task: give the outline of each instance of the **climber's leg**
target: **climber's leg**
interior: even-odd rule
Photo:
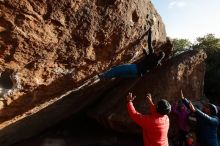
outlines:
[[[100,79],[105,79],[118,77],[116,78],[133,78],[138,77],[137,66],[136,64],[125,64],[117,66],[116,66],[107,71],[103,73],[99,74]]]

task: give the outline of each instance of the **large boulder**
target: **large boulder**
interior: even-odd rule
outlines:
[[[10,107],[14,101],[21,100],[21,98],[29,98],[21,102],[23,109],[27,104],[28,108],[35,106],[36,103],[41,103],[60,95],[81,85],[88,79],[96,74],[116,65],[131,62],[141,54],[141,44],[144,42],[147,31],[151,25],[153,29],[153,40],[157,43],[164,43],[166,39],[165,27],[160,17],[149,0],[132,1],[110,0],[73,1],[69,0],[44,0],[40,1],[30,0],[3,0],[0,3],[1,12],[0,10],[0,45],[1,49],[0,68],[0,72],[8,74],[12,79],[13,85],[8,92],[2,95],[5,99],[1,104],[1,109],[5,106]]]
[[[192,50],[179,55],[173,58],[164,64],[160,67],[146,74],[145,76],[138,79],[121,81],[117,86],[115,86],[103,95],[99,105],[96,105],[94,109],[89,111],[89,115],[94,118],[102,124],[113,129],[117,131],[124,132],[140,132],[137,126],[132,121],[128,115],[127,111],[126,102],[126,97],[130,91],[131,92],[138,97],[134,100],[134,104],[137,110],[138,111],[144,114],[148,113],[148,109],[145,97],[147,92],[152,94],[152,98],[155,103],[162,98],[166,99],[172,103],[180,99],[180,90],[182,89],[185,96],[194,101],[199,100],[203,93],[204,80],[205,70],[205,63],[204,61],[207,57],[204,51],[200,50]]]
[[[149,0],[132,0],[128,1],[116,0],[56,0],[0,0],[0,71],[2,75],[0,79],[1,86],[0,91],[0,145],[5,146],[9,144],[28,137],[40,132],[44,129],[66,118],[84,108],[94,102],[102,92],[113,86],[113,82],[103,84],[99,83],[96,85],[84,85],[88,80],[96,74],[104,71],[115,65],[126,63],[131,63],[142,55],[142,44],[146,44],[146,31],[152,26],[154,45],[157,53],[162,50],[166,52],[165,48],[158,47],[166,42],[166,36],[165,27],[160,17]],[[22,131],[22,134],[18,134],[17,131]]]

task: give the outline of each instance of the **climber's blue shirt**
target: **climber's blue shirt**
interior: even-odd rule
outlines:
[[[217,133],[217,129],[219,124],[219,120],[217,116],[210,116],[204,113],[200,110],[196,108],[195,117],[196,115],[197,123],[196,132],[197,140],[199,143],[205,146],[218,146]],[[189,109],[189,100],[186,99],[186,97],[183,101],[184,105]]]

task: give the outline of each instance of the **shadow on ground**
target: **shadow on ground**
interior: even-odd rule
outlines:
[[[74,118],[66,120],[47,130],[36,136],[21,142],[13,145],[14,146],[23,146],[27,145],[36,146],[139,146],[143,145],[142,139],[142,135],[137,135],[121,133],[116,132],[106,128],[102,127],[95,121],[86,117],[86,116],[82,114],[83,115],[79,115]]]

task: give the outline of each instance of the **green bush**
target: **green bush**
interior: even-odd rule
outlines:
[[[179,39],[175,38],[171,40],[173,45],[174,50],[173,54],[174,52],[174,55],[179,54],[187,50],[191,47],[192,43],[187,39]]]

